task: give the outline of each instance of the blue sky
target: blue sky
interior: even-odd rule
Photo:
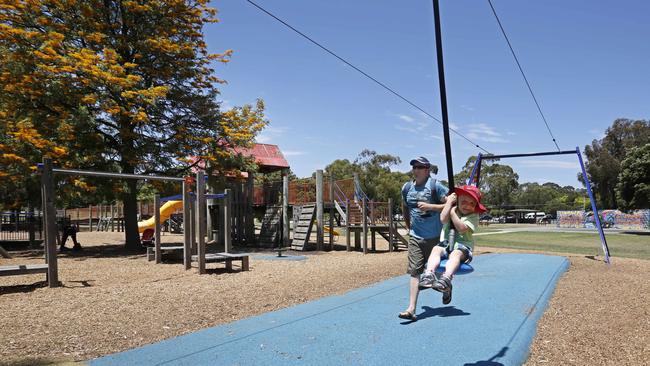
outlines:
[[[396,170],[409,171],[408,160],[422,154],[440,167],[439,179],[447,179],[442,125],[385,90],[243,0],[223,0],[211,2],[218,9],[220,22],[204,29],[210,52],[234,51],[230,64],[214,66],[217,75],[229,82],[220,88],[224,106],[240,105],[264,98],[270,124],[258,138],[258,142],[280,145],[296,176],[305,177],[336,159],[354,160],[364,148],[401,157],[403,162]],[[650,2],[622,0],[615,3],[600,1],[538,1],[496,0],[492,1],[561,150],[582,149],[594,139],[600,138],[616,118],[649,119]],[[556,151],[555,147],[503,37],[487,0],[440,0],[449,119],[452,127],[493,154]],[[437,118],[441,119],[432,2],[423,0],[334,0],[324,1],[254,0],[255,2],[396,91]],[[517,171],[521,182],[551,182],[578,187],[579,166],[574,155],[503,160]],[[481,151],[452,132],[453,171],[458,172],[470,156]]]

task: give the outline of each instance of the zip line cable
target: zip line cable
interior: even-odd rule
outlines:
[[[541,116],[552,139],[558,151],[561,151],[556,140],[543,113],[535,95],[518,59],[508,37],[492,3],[491,0],[487,0],[499,26],[502,33],[507,43],[514,58],[524,80]]]
[[[311,38],[295,28],[283,20],[279,18],[251,0],[245,0],[249,3],[260,10],[284,25],[301,36],[328,53],[355,70],[363,75],[402,100],[442,125],[442,121],[429,113],[394,90],[375,78],[371,76],[359,68]],[[489,155],[491,153],[474,142],[459,132],[451,128],[449,129],[453,132]]]

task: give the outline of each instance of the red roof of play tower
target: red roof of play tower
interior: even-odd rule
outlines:
[[[259,167],[261,172],[269,172],[289,168],[289,165],[282,153],[277,145],[265,144],[256,144],[251,148],[244,148],[238,147],[234,149],[236,153],[241,153],[242,155],[255,158],[256,163]]]

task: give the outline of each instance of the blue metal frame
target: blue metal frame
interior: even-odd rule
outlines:
[[[489,155],[484,157],[479,153],[469,180],[467,184],[471,184],[474,180],[475,172],[476,174],[475,185],[479,187],[480,171],[482,160],[492,160],[506,158],[520,157],[541,156],[552,155],[577,154],[583,176],[590,200],[597,228],[598,229],[602,247],[604,254],[606,263],[610,264],[610,254],[605,236],[598,213],[596,203],[586,171],[579,147],[576,147],[575,151],[573,150],[554,152],[528,153],[524,154],[491,155]]]

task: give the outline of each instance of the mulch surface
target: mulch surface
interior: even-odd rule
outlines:
[[[123,233],[81,233],[77,235],[84,248],[82,252],[65,252],[59,256],[59,277],[64,287],[49,289],[42,275],[0,277],[0,365],[29,365],[86,360],[148,344],[172,337],[359,288],[406,273],[406,252],[368,254],[341,251],[288,253],[308,256],[304,261],[251,260],[251,271],[240,272],[236,261],[233,271],[226,271],[224,264],[208,264],[209,275],[198,276],[196,268],[185,272],[183,265],[172,261],[157,265],[146,260],[145,254],[123,252]],[[609,267],[600,259],[567,254],[572,266],[560,280],[548,308],[540,321],[527,365],[646,365],[650,363],[650,261],[615,257]],[[35,263],[43,263],[42,251],[12,251],[13,259],[0,258],[0,265]],[[177,235],[164,235],[163,242],[179,242],[183,239]],[[499,252],[504,250],[479,247],[479,252]],[[378,241],[378,249],[385,249],[385,242]]]

